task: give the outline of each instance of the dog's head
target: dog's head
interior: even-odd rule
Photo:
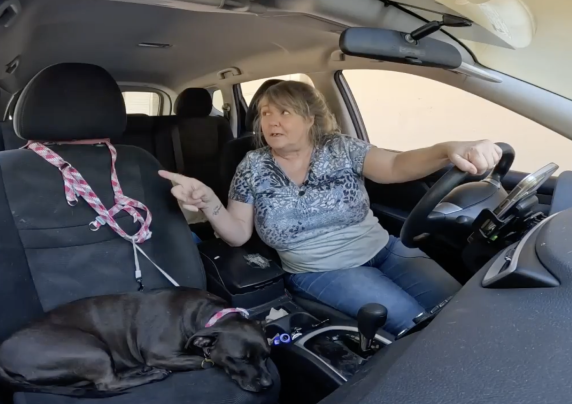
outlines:
[[[270,349],[261,326],[257,322],[240,317],[226,320],[212,327],[201,330],[191,337],[190,344],[203,350],[215,364],[223,368],[230,377],[244,390],[254,392],[259,392],[272,386],[273,382],[267,367],[267,360],[270,354]]]

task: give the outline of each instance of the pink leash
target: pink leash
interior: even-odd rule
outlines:
[[[180,285],[148,257],[146,253],[137,245],[151,238],[150,226],[152,219],[151,211],[142,203],[124,195],[117,174],[115,165],[117,158],[117,151],[106,138],[102,140],[94,140],[71,142],[56,142],[60,144],[105,144],[110,151],[112,163],[111,170],[111,181],[115,204],[111,209],[107,210],[95,193],[76,168],[72,166],[56,153],[43,144],[36,142],[29,142],[23,147],[31,150],[61,171],[64,182],[64,190],[67,203],[73,207],[78,203],[78,196],[82,197],[98,215],[89,225],[91,231],[97,231],[102,225],[108,225],[120,236],[133,244],[135,263],[135,278],[139,285],[139,290],[143,290],[142,277],[138,259],[137,251],[142,253],[175,287]],[[134,222],[138,221],[142,226],[134,236],[128,235],[115,221],[114,216],[124,210],[133,217]],[[145,211],[146,215],[145,220],[137,209]]]

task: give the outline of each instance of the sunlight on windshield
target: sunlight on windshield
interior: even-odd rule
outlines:
[[[535,19],[536,29],[531,43],[528,47],[514,50],[463,40],[462,41],[475,55],[478,61],[483,65],[566,97],[572,99],[572,79],[570,73],[570,66],[572,62],[569,41],[572,36],[572,26],[570,22],[572,15],[572,1],[566,0],[523,0],[529,8]]]

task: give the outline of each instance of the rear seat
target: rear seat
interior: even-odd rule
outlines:
[[[158,158],[158,148],[156,144],[161,141],[155,138],[153,131],[154,122],[152,117],[142,114],[134,114],[132,115],[127,115],[127,120],[125,132],[122,139],[113,142],[114,144],[131,145],[139,147],[146,150],[154,156]],[[13,128],[13,121],[4,121],[0,123],[0,151],[17,149],[25,145],[26,141],[23,140],[16,135]],[[166,169],[174,169],[174,158],[172,150],[170,154],[164,153],[159,160]]]
[[[116,144],[136,146],[145,150],[158,159],[164,169],[177,172],[176,151],[173,140],[178,137],[173,133],[177,128],[180,145],[179,151],[184,167],[181,171],[185,175],[196,178],[212,188],[223,202],[227,199],[226,190],[221,180],[220,173],[220,165],[221,153],[224,145],[234,138],[229,123],[225,118],[217,116],[210,116],[212,109],[212,97],[207,90],[200,88],[188,88],[180,94],[175,103],[176,116],[156,116],[152,117],[144,114],[135,114],[127,115],[126,129],[122,137],[112,142]],[[12,121],[0,122],[0,151],[20,148],[27,143],[15,134]],[[207,219],[202,215],[184,211],[189,224],[203,222]],[[211,232],[210,225],[207,231],[195,230],[205,236],[209,236]]]
[[[155,141],[153,133],[154,118],[144,114],[130,114],[132,115],[127,115],[126,126],[124,133],[120,142],[125,145],[133,145],[144,149],[155,156],[156,152]]]
[[[122,138],[117,144],[130,145],[142,148],[150,153],[158,159],[164,169],[171,171],[176,170],[172,141],[170,136],[166,137],[162,137],[157,133],[156,128],[158,120],[172,117],[153,117],[143,114],[129,114],[127,118],[126,128]]]
[[[180,94],[175,103],[175,117],[161,117],[156,121],[155,134],[160,139],[171,139],[171,145],[174,139],[179,138],[181,147],[180,151],[184,165],[180,170],[182,174],[195,178],[212,188],[221,199],[227,198],[224,194],[220,174],[220,159],[223,146],[234,138],[230,125],[224,117],[216,116],[210,116],[212,109],[212,97],[206,89],[200,88],[190,88],[185,90]],[[174,131],[178,129],[178,134]]]

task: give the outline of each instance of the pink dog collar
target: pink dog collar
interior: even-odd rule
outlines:
[[[247,310],[240,308],[228,308],[220,311],[210,318],[210,320],[206,323],[205,328],[208,328],[212,326],[220,319],[226,315],[230,313],[238,313],[242,314],[245,318],[248,318],[249,314]]]

